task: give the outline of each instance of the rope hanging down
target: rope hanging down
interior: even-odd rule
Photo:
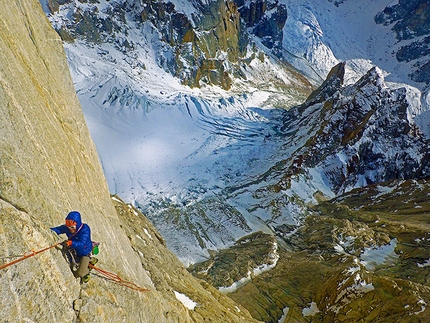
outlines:
[[[124,280],[116,274],[106,271],[95,266],[89,263],[89,267],[97,271],[104,277],[109,280],[131,289],[142,292],[151,291],[148,289],[140,287],[134,283]],[[0,265],[0,270],[1,270],[29,258],[60,245],[63,242],[59,242],[55,244],[45,248],[38,251],[31,251],[21,256],[17,259],[2,265]],[[6,258],[12,258],[10,257],[3,257]]]
[[[25,254],[21,257],[13,261],[7,263],[0,266],[0,270],[8,267],[19,262],[34,256],[38,254],[48,250],[55,247],[59,246],[62,243],[60,242],[46,248],[42,249],[38,251],[30,251],[29,253]]]
[[[95,270],[107,279],[114,282],[131,289],[141,292],[146,292],[151,290],[144,288],[140,287],[134,283],[132,282],[126,281],[124,280],[116,274],[107,271],[97,267],[89,263],[89,267]]]

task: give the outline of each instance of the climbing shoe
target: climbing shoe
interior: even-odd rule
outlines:
[[[82,277],[82,281],[83,283],[87,283],[90,279],[90,274],[88,274]]]
[[[98,258],[92,257],[89,263],[94,266],[98,261]]]

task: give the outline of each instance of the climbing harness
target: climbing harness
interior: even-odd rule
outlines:
[[[114,282],[131,289],[141,292],[146,292],[151,290],[144,288],[140,287],[134,283],[124,280],[116,274],[107,271],[97,267],[91,264],[88,264],[90,268],[95,270],[107,279]]]
[[[76,253],[76,250],[72,248],[66,248],[66,252],[68,259],[68,260],[72,267],[76,267],[79,263],[79,258]],[[100,244],[101,243],[92,241],[92,252],[87,256],[96,255],[99,253],[99,246]]]
[[[25,254],[19,258],[15,260],[2,265],[0,265],[0,270],[8,267],[19,262],[34,256],[38,254],[48,250],[55,247],[59,246],[62,242],[60,242],[46,248],[42,249],[38,251],[31,251]]]

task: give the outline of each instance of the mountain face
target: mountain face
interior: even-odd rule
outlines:
[[[256,322],[245,309],[206,283],[193,278],[166,246],[160,235],[142,214],[116,197],[111,198],[95,147],[90,136],[70,75],[61,40],[50,25],[37,1],[25,1],[2,2],[2,18],[0,22],[0,95],[1,123],[0,150],[2,179],[0,183],[0,235],[2,246],[2,265],[26,255],[30,257],[0,270],[1,293],[0,318],[5,322],[200,322],[209,316],[213,322]],[[64,223],[65,217],[70,210],[79,210],[92,230],[92,239],[101,243],[98,267],[148,290],[141,293],[93,271],[88,284],[80,284],[71,271],[61,247],[50,249],[38,254],[32,253],[55,244],[65,238],[52,235],[49,228]]]
[[[428,266],[428,207],[424,197],[428,196],[429,160],[429,103],[425,68],[427,61],[426,1],[400,1],[396,5],[390,0],[358,2],[348,1],[284,1],[96,1],[41,1],[52,25],[62,37],[74,83],[111,190],[144,212],[166,240],[166,244],[197,277],[205,280],[244,306],[254,318],[265,322],[294,321],[300,322],[355,321],[396,322],[425,321],[428,317],[429,294],[426,270]]]
[[[430,10],[428,1],[399,1],[399,3],[388,7],[375,16],[375,22],[379,24],[388,25],[392,25],[391,29],[395,32],[397,41],[401,42],[406,40],[408,42],[397,50],[396,57],[399,62],[411,63],[411,72],[409,76],[412,80],[421,83],[430,84],[430,49],[429,45],[430,39]]]
[[[286,7],[273,1],[258,1],[249,5],[241,1],[211,1],[207,2],[193,1],[188,5],[190,12],[181,12],[181,2],[174,1],[170,2],[144,1],[138,2],[125,0],[119,1],[83,4],[73,0],[67,1],[48,0],[46,4],[48,11],[56,16],[53,20],[53,25],[64,41],[70,41],[82,39],[91,44],[110,43],[135,63],[141,60],[137,52],[141,50],[148,51],[148,47],[155,51],[155,58],[158,65],[179,79],[182,83],[192,87],[200,87],[206,84],[215,85],[228,90],[234,86],[233,81],[247,80],[246,68],[255,58],[269,60],[266,54],[251,40],[251,36],[256,35],[269,50],[270,55],[279,55],[282,38],[282,29],[286,19]],[[285,67],[290,82],[294,83],[293,87],[304,95],[309,91],[310,85],[308,81],[290,67]],[[133,34],[150,32],[153,36],[142,35],[133,39]],[[149,43],[143,44],[140,37],[146,38]],[[275,80],[279,87],[287,85]],[[245,17],[247,23],[243,23],[240,17]]]
[[[318,169],[318,173],[327,179],[334,194],[344,193],[352,188],[390,181],[394,179],[421,179],[429,177],[429,161],[428,140],[414,121],[414,117],[420,114],[420,105],[415,104],[421,93],[411,87],[389,88],[384,81],[382,71],[377,68],[372,69],[353,85],[342,87],[342,81],[344,77],[345,64],[340,64],[334,68],[322,86],[301,106],[297,108],[299,112],[292,110],[299,118],[311,111],[320,127],[308,123],[306,119],[300,121],[301,125],[316,130],[315,134],[308,139],[306,144],[294,158],[293,165],[286,173],[300,173],[299,168]]]

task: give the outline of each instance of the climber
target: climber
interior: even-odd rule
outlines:
[[[91,238],[91,232],[90,228],[86,223],[82,223],[81,214],[76,211],[72,211],[67,216],[65,220],[65,224],[51,228],[56,234],[66,234],[68,239],[62,243],[63,247],[68,248],[73,257],[73,253],[75,253],[77,257],[76,262],[78,262],[78,268],[74,272],[75,277],[81,277],[82,282],[86,283],[90,280],[89,268],[89,264],[94,265],[97,263],[98,259],[91,256],[93,245]]]

